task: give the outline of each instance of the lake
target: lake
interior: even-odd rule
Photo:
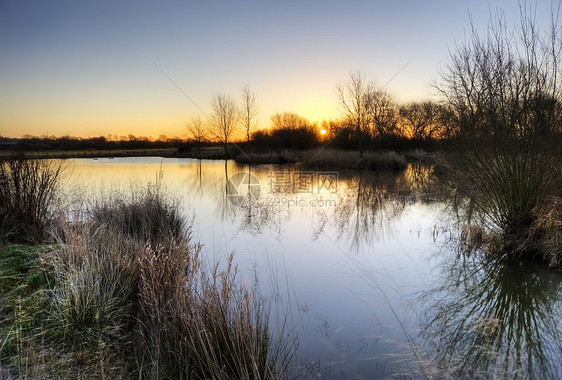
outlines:
[[[178,201],[185,215],[193,220],[192,230],[195,240],[201,243],[203,260],[210,265],[223,261],[234,252],[241,283],[258,285],[264,295],[279,293],[279,306],[294,324],[299,346],[290,376],[308,378],[390,378],[398,374],[408,377],[461,377],[555,378],[561,376],[562,340],[562,275],[527,266],[490,264],[479,253],[461,254],[459,247],[461,229],[470,214],[463,201],[435,183],[430,167],[412,164],[400,173],[314,170],[292,165],[241,166],[233,162],[147,157],[143,158],[70,159],[71,174],[66,190],[74,202],[88,202],[116,191],[128,192],[136,187],[160,181],[166,192]]]

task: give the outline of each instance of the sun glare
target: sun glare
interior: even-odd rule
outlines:
[[[321,131],[320,129],[320,134],[324,136],[327,132],[325,131],[327,130],[323,129]]]

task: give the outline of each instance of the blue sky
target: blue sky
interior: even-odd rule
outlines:
[[[247,84],[256,92],[261,105],[260,126],[267,127],[274,112],[295,112],[314,121],[340,116],[334,88],[354,71],[361,71],[366,77],[387,88],[399,102],[431,98],[434,94],[431,84],[439,78],[439,72],[457,42],[463,41],[471,15],[477,27],[483,28],[496,8],[502,9],[509,21],[516,21],[519,9],[516,1],[500,0],[462,1],[458,0],[328,1],[126,1],[0,0],[0,135],[18,137],[26,134],[87,136],[108,135],[185,136],[185,123],[202,112],[198,108],[208,112],[212,97],[221,92],[238,98],[241,87]],[[193,104],[183,92],[198,105]]]

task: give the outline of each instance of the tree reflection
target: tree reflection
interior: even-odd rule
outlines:
[[[395,233],[394,220],[399,217],[407,205],[419,201],[434,201],[440,193],[432,179],[432,167],[421,165],[409,165],[407,169],[399,174],[388,172],[338,172],[337,193],[303,193],[291,188],[288,183],[276,189],[267,189],[273,177],[286,179],[292,176],[299,177],[300,169],[293,167],[284,167],[276,168],[272,175],[272,168],[237,167],[237,173],[242,172],[256,176],[261,184],[261,196],[253,202],[242,206],[233,206],[226,196],[230,190],[226,186],[221,194],[215,194],[221,219],[228,219],[241,226],[243,230],[260,233],[269,228],[277,231],[278,236],[284,231],[284,224],[290,220],[295,213],[309,218],[312,231],[312,240],[326,234],[348,242],[351,249],[359,249],[362,245],[385,239]],[[240,185],[239,192],[250,192],[251,183],[247,187]],[[225,171],[224,178],[225,184],[233,171]]]
[[[345,238],[350,242],[351,248],[358,248],[364,244],[368,245],[375,241],[382,240],[391,236],[395,233],[394,222],[402,213],[408,205],[416,202],[437,199],[442,192],[437,187],[433,180],[431,166],[416,164],[410,164],[402,173],[398,174],[385,172],[377,173],[353,173],[348,177],[340,176],[342,191],[339,192],[338,205],[330,219],[338,232],[338,238]]]
[[[442,369],[454,369],[457,375],[511,378],[559,378],[561,374],[562,335],[560,319],[562,309],[560,300],[561,280],[555,273],[544,273],[517,265],[483,263],[479,257],[461,257],[445,269],[444,281],[440,286],[424,294],[421,300],[429,304],[422,327],[422,337],[428,342],[438,367]]]
[[[374,240],[380,240],[392,234],[392,220],[402,212],[405,204],[396,188],[397,181],[395,176],[353,176],[346,180],[346,189],[340,195],[337,209],[333,214],[331,219],[337,230],[339,238],[347,238],[352,248],[358,248],[363,244],[369,244]]]

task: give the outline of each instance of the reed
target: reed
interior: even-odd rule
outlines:
[[[330,169],[360,169],[383,170],[401,170],[405,168],[407,163],[404,155],[392,151],[384,152],[364,152],[361,154],[357,151],[334,150],[328,149],[313,151],[308,153],[304,160],[306,166]]]
[[[160,183],[149,184],[144,188],[131,188],[129,195],[116,194],[108,198],[99,200],[89,212],[91,216],[91,222],[96,227],[107,226],[111,231],[119,232],[130,238],[155,245],[182,237],[186,229],[186,222],[178,207],[177,202],[167,196]]]
[[[9,299],[12,318],[2,318],[2,331],[14,332],[0,342],[1,358],[14,376],[77,378],[90,377],[167,379],[172,378],[214,378],[218,379],[247,378],[265,379],[285,377],[294,346],[289,341],[294,338],[285,326],[270,326],[270,313],[276,302],[264,297],[257,286],[250,286],[239,281],[233,255],[229,257],[226,263],[207,268],[199,256],[200,247],[192,237],[189,228],[160,189],[148,187],[142,194],[129,199],[115,197],[79,214],[84,218],[63,221],[58,245],[35,259],[48,264],[42,270],[48,270],[50,280],[40,293],[22,292]],[[0,284],[10,295],[21,282],[3,280]],[[275,336],[273,327],[283,335]],[[288,318],[281,318],[285,324]]]
[[[9,157],[0,159],[0,240],[15,242],[40,243],[48,238],[51,225],[56,219],[60,206],[60,199],[59,186],[66,168],[61,161],[51,160],[27,159],[23,157]]]

